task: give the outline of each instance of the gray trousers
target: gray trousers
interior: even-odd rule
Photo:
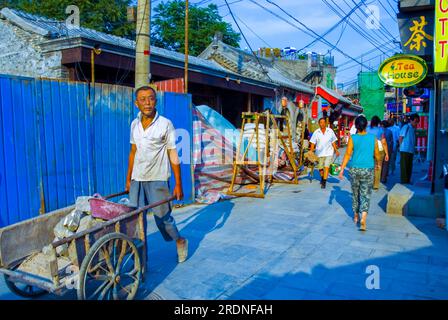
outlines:
[[[132,180],[129,193],[129,206],[139,208],[168,198],[171,196],[168,181],[146,181],[144,182]],[[171,215],[171,211],[172,211],[170,203],[166,203],[149,210],[154,214],[155,222],[165,241],[170,241],[179,239],[180,235],[174,219]]]

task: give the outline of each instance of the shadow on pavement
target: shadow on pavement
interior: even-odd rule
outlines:
[[[224,201],[206,206],[192,215],[182,220],[175,217],[178,226],[180,230],[181,235],[189,239],[189,250],[187,262],[192,258],[207,234],[217,230],[224,226],[232,211],[234,204],[230,201]],[[148,268],[146,286],[145,290],[140,293],[138,297],[142,298],[150,293],[162,282],[169,276],[169,274],[178,266],[176,248],[174,243],[165,242],[158,231],[147,236],[148,246]]]
[[[344,300],[348,299],[359,300],[383,300],[412,299],[423,300],[448,299],[448,254],[446,250],[448,243],[446,231],[439,229],[428,219],[407,219],[420,231],[426,235],[427,239],[423,241],[420,248],[411,249],[412,244],[406,244],[406,238],[401,242],[396,238],[397,246],[391,245],[395,251],[390,251],[379,241],[374,253],[369,253],[369,246],[363,246],[361,239],[359,243],[359,249],[351,252],[335,249],[328,253],[325,259],[314,258],[310,259],[300,259],[285,255],[281,255],[267,264],[261,273],[254,276],[240,288],[224,297],[230,300]],[[323,253],[313,253],[317,257]],[[364,235],[370,235],[368,230]],[[371,241],[366,238],[365,242]]]

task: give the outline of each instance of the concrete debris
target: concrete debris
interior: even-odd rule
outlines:
[[[65,217],[63,225],[66,228],[70,231],[74,232],[78,229],[83,212],[77,209],[74,209],[70,214]]]
[[[92,216],[88,215],[89,216],[84,216],[80,221],[79,227],[77,231],[77,232],[81,232],[89,229],[93,227],[102,222],[102,220],[93,218]]]
[[[84,213],[89,214],[91,213],[90,202],[89,204],[89,199],[94,198],[90,196],[79,196],[81,197],[77,197],[75,207],[76,205],[76,210],[80,211]]]
[[[65,218],[61,219],[54,229],[54,236],[57,238],[61,239],[72,236],[75,232],[71,231],[64,226],[65,221],[66,217],[63,217]]]

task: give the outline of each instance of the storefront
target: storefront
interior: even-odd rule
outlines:
[[[350,128],[355,118],[364,111],[361,106],[355,104],[350,100],[344,97],[338,93],[321,85],[318,85],[315,90],[315,94],[328,102],[328,108],[322,107],[322,115],[327,117],[330,126],[336,134],[338,139],[338,146],[340,147],[345,146],[348,142]]]

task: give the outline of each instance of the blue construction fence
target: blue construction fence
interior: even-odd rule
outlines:
[[[139,111],[134,104],[133,88],[98,83],[92,88],[87,83],[52,80],[47,80],[0,75],[0,227],[21,221],[73,204],[78,196],[97,194],[107,195],[124,191],[130,146],[130,124]],[[182,161],[181,167],[183,187],[185,196],[183,203],[192,203],[194,199],[194,185],[191,148],[193,141],[192,103],[190,95],[171,93],[159,93],[157,108],[160,114],[170,119],[178,132],[177,142],[179,155]],[[175,183],[172,176],[171,187]]]

